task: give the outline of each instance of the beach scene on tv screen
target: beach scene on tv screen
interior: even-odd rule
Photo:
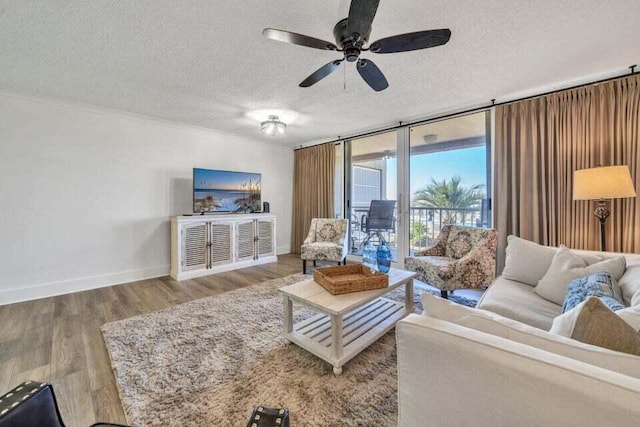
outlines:
[[[194,169],[194,212],[259,212],[261,208],[261,175],[254,173],[235,172],[215,170]]]

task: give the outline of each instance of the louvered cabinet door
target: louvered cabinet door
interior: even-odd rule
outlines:
[[[233,248],[232,246],[233,224],[222,222],[218,223],[212,222],[210,225],[210,267],[213,266],[227,264],[233,262]]]
[[[257,220],[258,240],[257,249],[258,253],[258,257],[264,257],[274,255],[275,251],[274,246],[274,222],[271,220]]]
[[[245,222],[237,223],[236,226],[236,260],[239,261],[255,259],[255,224],[253,220]]]
[[[193,224],[184,224],[181,229],[181,271],[187,271],[207,268],[207,223],[195,223]]]

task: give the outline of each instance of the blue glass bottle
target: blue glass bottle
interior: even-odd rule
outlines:
[[[383,239],[379,244],[376,255],[378,268],[380,272],[384,273],[388,273],[391,267],[391,251],[389,247]]]
[[[367,240],[364,246],[363,251],[363,264],[374,270],[376,269],[377,255],[376,249],[371,242]]]

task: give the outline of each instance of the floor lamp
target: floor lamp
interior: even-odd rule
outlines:
[[[573,200],[597,200],[597,206],[594,212],[600,223],[600,250],[605,251],[605,223],[610,214],[606,201],[608,199],[627,198],[636,197],[636,194],[628,166],[623,165],[621,166],[609,166],[578,170],[574,171],[573,182]]]

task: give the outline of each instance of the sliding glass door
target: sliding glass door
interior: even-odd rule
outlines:
[[[372,238],[375,245],[379,235],[390,245],[394,267],[402,267],[404,258],[433,243],[443,225],[450,224],[478,227],[491,227],[490,168],[490,111],[471,114],[411,127],[405,126],[395,130],[361,138],[345,141],[341,150],[344,167],[340,173],[344,186],[342,190],[344,216],[350,220],[349,241],[349,260],[360,262],[364,242]]]
[[[478,227],[491,227],[490,171],[489,112],[476,113],[421,125],[410,128],[409,192],[409,248],[410,254],[434,243],[443,225],[449,224]]]
[[[346,152],[347,166],[345,170],[347,177],[345,188],[347,199],[345,204],[347,216],[350,220],[350,254],[352,259],[357,260],[361,257],[364,244],[369,239],[376,245],[380,238],[384,239],[391,248],[393,262],[397,259],[398,236],[397,229],[397,193],[397,140],[395,130],[368,137],[346,141]]]

